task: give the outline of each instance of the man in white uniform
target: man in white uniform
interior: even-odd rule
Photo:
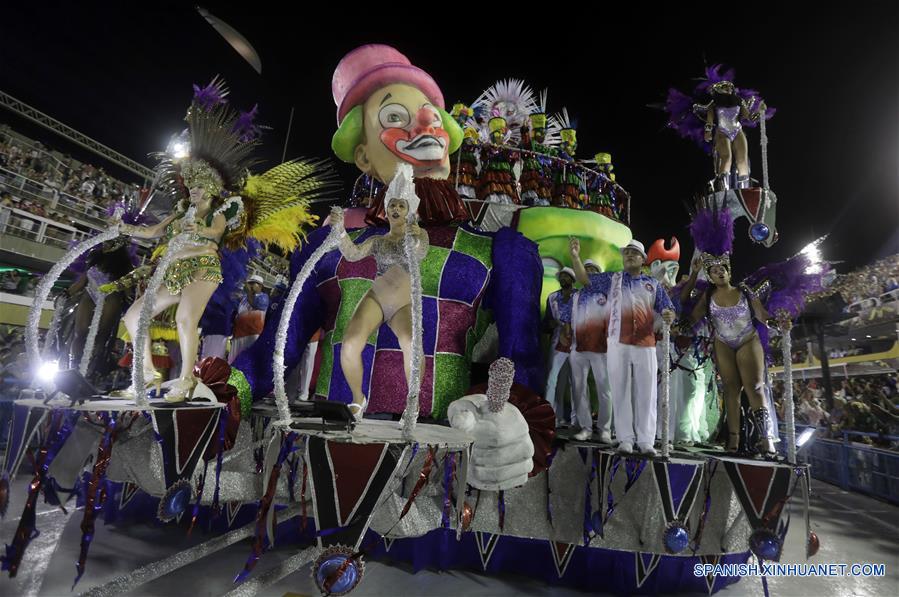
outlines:
[[[569,359],[572,337],[571,321],[573,300],[575,293],[574,286],[575,274],[571,268],[565,267],[557,274],[561,289],[550,294],[547,298],[544,320],[544,331],[551,332],[550,365],[546,388],[546,400],[552,405],[556,415],[557,423],[562,420],[561,407],[564,405],[556,403],[556,391],[558,377],[565,364]]]
[[[580,245],[578,239],[571,238],[570,251],[577,280],[591,293],[602,293],[609,297],[609,317],[607,351],[607,366],[619,453],[632,454],[635,442],[640,453],[651,455],[656,454],[653,446],[656,433],[656,409],[657,391],[656,378],[658,369],[653,328],[655,312],[669,325],[676,317],[669,297],[655,279],[641,273],[646,254],[642,243],[633,239],[621,250],[624,272],[592,274],[588,275],[579,257]]]
[[[593,288],[588,284],[575,295],[572,317],[575,338],[570,360],[571,364],[574,389],[573,399],[575,407],[572,412],[580,423],[581,429],[574,437],[579,440],[588,439],[592,434],[592,421],[588,381],[590,371],[592,370],[596,387],[598,406],[596,425],[602,443],[611,443],[612,402],[608,378],[606,358],[609,315],[608,294]],[[588,277],[600,274],[600,270],[591,259],[583,263]]]

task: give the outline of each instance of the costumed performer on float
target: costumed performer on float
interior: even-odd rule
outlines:
[[[199,343],[198,324],[208,302],[223,280],[220,250],[240,250],[248,237],[291,251],[298,244],[303,225],[314,222],[318,218],[308,213],[308,201],[333,185],[333,176],[321,163],[287,162],[259,176],[249,176],[249,167],[256,163],[252,155],[258,143],[259,128],[253,124],[257,108],[239,114],[226,104],[227,89],[222,81],[214,80],[206,88],[194,87],[194,97],[185,119],[189,127],[172,145],[174,151],[162,155],[158,173],[158,191],[170,193],[177,201],[171,214],[154,226],[120,225],[120,232],[136,238],[153,239],[165,236],[165,241],[154,251],[159,256],[174,237],[185,239],[164,275],[163,286],[153,299],[152,316],[177,305],[175,317],[182,360],[180,375],[166,394],[166,401],[179,402],[190,398],[198,381],[193,373]],[[141,309],[146,298],[145,294],[137,299],[125,314],[124,323],[132,339],[137,339]],[[143,367],[145,380],[158,377],[148,357],[151,351],[148,335],[143,362],[134,362],[133,367]],[[123,394],[133,396],[145,389],[131,386]]]
[[[690,324],[694,324],[706,317],[715,335],[714,346],[715,362],[722,379],[728,432],[727,451],[739,451],[744,446],[748,450],[751,444],[764,456],[771,458],[775,456],[776,415],[769,390],[766,386],[766,357],[769,311],[773,312],[781,329],[788,331],[792,320],[802,312],[805,296],[822,288],[823,272],[808,271],[812,262],[802,253],[785,262],[760,269],[735,287],[732,283],[730,255],[733,241],[733,220],[729,209],[704,208],[698,210],[691,223],[690,229],[697,249],[701,252],[699,259],[711,285],[697,285],[699,264],[695,264],[690,278],[681,291],[680,299],[685,312],[691,308]],[[745,389],[756,438],[755,443],[749,440],[747,421],[741,421],[740,395]],[[763,296],[768,293],[767,306],[763,302]]]
[[[339,249],[348,261],[358,261],[371,255],[375,258],[377,273],[371,287],[358,304],[345,330],[340,355],[341,367],[353,396],[349,408],[357,420],[361,419],[368,401],[362,389],[363,377],[362,352],[369,338],[382,324],[387,323],[396,336],[402,351],[405,376],[408,384],[412,381],[411,370],[413,356],[412,293],[410,267],[417,267],[428,252],[429,244],[428,233],[417,225],[417,216],[420,200],[415,193],[411,165],[400,164],[387,190],[386,212],[390,226],[388,233],[372,237],[357,245],[343,232]],[[407,226],[415,240],[414,264],[408,263],[404,248]],[[331,210],[330,223],[336,229],[343,229],[343,211],[336,207]]]
[[[750,89],[740,89],[735,86],[733,68],[721,73],[722,64],[706,68],[706,77],[694,88],[692,97],[674,89],[670,89],[665,104],[665,109],[669,115],[668,125],[685,138],[691,139],[706,150],[713,149],[715,157],[715,191],[725,191],[731,188],[747,188],[751,186],[747,139],[743,128],[749,126],[754,128],[761,118],[770,119],[776,111],[768,108],[758,92]],[[734,164],[736,168],[735,184],[731,185],[731,174]]]
[[[655,351],[654,314],[660,315],[666,324],[671,324],[676,317],[673,305],[661,285],[653,278],[641,273],[646,254],[642,243],[633,239],[621,249],[624,271],[588,275],[580,259],[580,241],[571,237],[569,248],[577,280],[592,293],[601,293],[608,297],[609,311],[607,366],[619,453],[633,453],[634,443],[642,454],[655,455],[653,446],[656,433],[657,388],[656,379],[658,364]]]

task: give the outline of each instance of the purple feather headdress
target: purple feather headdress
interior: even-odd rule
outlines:
[[[209,84],[202,88],[195,84],[193,86],[194,95],[192,102],[201,107],[204,111],[208,111],[217,105],[227,103],[226,98],[229,92],[224,81],[216,75]]]
[[[727,255],[731,252],[734,238],[733,223],[733,218],[729,209],[703,208],[698,210],[694,216],[690,225],[690,232],[696,248],[702,253],[716,256]]]

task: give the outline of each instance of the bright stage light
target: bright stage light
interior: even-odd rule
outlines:
[[[822,272],[822,256],[819,247],[824,238],[812,242],[805,246],[801,251],[801,253],[807,256],[811,264],[805,270],[805,274],[816,274]]]
[[[37,376],[40,381],[47,382],[52,382],[59,371],[59,365],[57,361],[47,361],[49,362],[44,362],[37,368]]]
[[[815,433],[815,428],[805,428],[799,435],[796,440],[796,445],[797,449],[800,449],[812,439]]]
[[[179,159],[186,158],[189,154],[189,147],[187,143],[181,142],[177,142],[173,144],[171,153],[174,158]]]

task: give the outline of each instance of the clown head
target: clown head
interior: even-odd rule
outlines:
[[[532,138],[535,143],[542,144],[545,140],[546,134],[547,118],[545,113],[534,113],[529,116],[531,129]]]
[[[448,177],[450,168],[448,156],[461,145],[462,131],[457,122],[444,109],[443,95],[431,76],[411,64],[405,56],[390,46],[372,44],[360,47],[346,55],[337,66],[332,79],[332,93],[338,108],[337,116],[339,128],[332,140],[332,149],[342,161],[355,163],[360,170],[385,183],[390,183],[399,163],[411,164],[416,177],[443,179]]]
[[[493,144],[503,144],[506,139],[506,135],[508,131],[507,122],[503,117],[494,117],[489,120],[488,125],[490,133],[490,139]]]
[[[675,286],[679,269],[680,248],[678,240],[673,236],[670,241],[671,245],[670,249],[665,247],[664,239],[657,239],[650,248],[646,259],[646,263],[649,267],[652,276],[668,288]]]

